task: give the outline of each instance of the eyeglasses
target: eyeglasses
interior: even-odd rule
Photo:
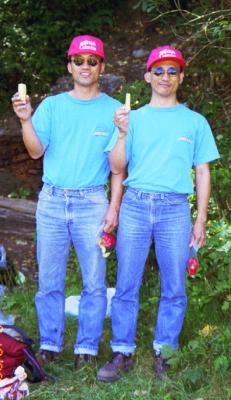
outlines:
[[[179,70],[178,69],[174,67],[170,67],[166,70],[162,67],[157,67],[152,70],[153,74],[157,76],[158,77],[159,77],[165,74],[165,72],[171,77],[175,77],[179,72]]]
[[[82,57],[75,57],[70,60],[77,66],[80,66],[84,64],[85,60],[89,66],[94,67],[100,63],[100,60],[94,57],[89,57],[86,59]]]

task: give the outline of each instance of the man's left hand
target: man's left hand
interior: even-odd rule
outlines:
[[[118,211],[115,207],[111,206],[110,205],[104,217],[103,222],[103,229],[104,231],[109,233],[113,231],[118,224]]]
[[[205,222],[197,221],[197,219],[193,227],[192,235],[191,239],[190,244],[189,246],[196,245],[197,247],[201,247],[205,245],[206,241],[206,226]]]

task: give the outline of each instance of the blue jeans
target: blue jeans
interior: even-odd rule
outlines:
[[[111,343],[112,351],[116,352],[133,353],[135,348],[135,339],[139,301],[139,290],[142,280],[145,264],[152,241],[154,241],[155,251],[160,273],[161,293],[153,345],[154,351],[158,354],[163,346],[169,344],[176,350],[178,346],[178,337],[182,328],[187,303],[185,283],[186,266],[189,254],[189,245],[191,234],[190,209],[186,195],[169,193],[146,193],[133,189],[128,189],[124,195],[120,211],[119,224],[117,239],[117,250],[118,264],[116,293],[112,300],[112,339]]]
[[[76,190],[65,190],[44,184],[42,191],[40,192],[36,216],[37,220],[37,254],[39,269],[39,287],[35,299],[40,336],[40,348],[58,352],[62,350],[64,334],[65,286],[66,269],[70,245],[72,241],[80,264],[82,279],[82,290],[79,311],[79,325],[74,350],[75,354],[87,354],[96,355],[98,350],[98,344],[102,334],[107,302],[106,296],[105,275],[106,269],[105,260],[102,256],[98,243],[98,237],[101,223],[108,206],[108,202],[103,186],[92,188]]]

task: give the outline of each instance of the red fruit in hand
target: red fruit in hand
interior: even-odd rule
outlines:
[[[108,250],[112,251],[114,248],[116,244],[116,239],[115,235],[111,234],[112,233],[103,232],[101,236],[101,241],[100,241],[102,246],[103,246]]]
[[[190,278],[195,278],[198,267],[198,260],[195,258],[190,258],[188,262],[188,273]]]
[[[116,239],[115,235],[106,232],[102,232],[99,242],[99,245],[101,249],[103,257],[108,257],[114,249],[116,244]]]

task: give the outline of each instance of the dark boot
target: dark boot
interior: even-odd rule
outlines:
[[[158,379],[163,380],[167,379],[167,371],[169,367],[167,364],[166,360],[160,355],[156,356],[155,355],[154,362],[154,368],[155,374]]]
[[[97,374],[97,378],[99,381],[108,382],[112,382],[117,380],[121,378],[122,374],[128,371],[133,367],[133,363],[132,358],[131,356],[126,356],[121,353],[117,352],[116,352],[114,353],[113,354],[112,359],[108,362],[99,370]]]
[[[51,362],[56,361],[58,357],[58,353],[53,351],[42,349],[40,349],[38,353],[37,352],[36,357],[41,367],[43,367]]]
[[[96,356],[85,354],[79,354],[75,356],[74,368],[77,370],[81,369],[82,368],[86,365],[89,365],[96,366]]]

